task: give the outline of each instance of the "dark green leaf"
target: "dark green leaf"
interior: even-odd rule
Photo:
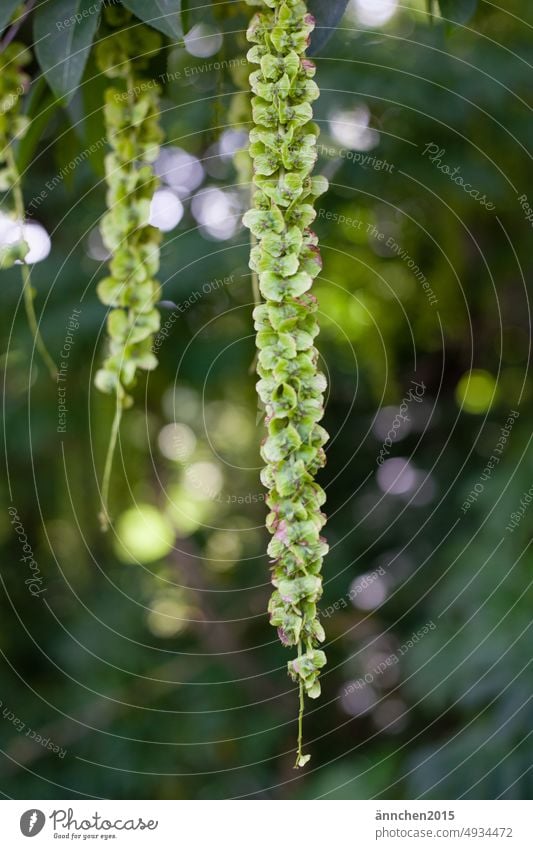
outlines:
[[[85,76],[87,83],[82,87],[83,121],[78,129],[81,135],[83,144],[89,152],[89,160],[96,174],[101,177],[105,175],[104,160],[106,148],[102,141],[106,136],[103,108],[104,100],[104,93],[108,83],[107,79],[99,73],[92,57],[90,57]]]
[[[191,4],[190,0],[181,0],[181,24],[183,33],[188,33],[192,26],[191,21]]]
[[[81,155],[81,159],[84,161],[86,155],[86,151],[80,151],[79,139],[74,128],[68,123],[64,123],[61,128],[59,138],[59,144],[55,144],[53,148],[53,154],[58,177],[59,175],[62,183],[69,192],[74,188],[74,176],[76,157]]]
[[[307,54],[311,55],[316,54],[326,43],[329,39],[342,18],[349,0],[309,0],[308,5],[309,12],[315,17],[316,23],[316,27],[311,36],[311,44]]]
[[[181,39],[183,34],[181,23],[181,0],[153,0],[153,2],[147,2],[147,0],[123,0],[123,5],[133,13],[141,20],[173,39]]]
[[[453,23],[465,24],[474,15],[477,5],[477,0],[438,0],[439,5],[442,17]]]
[[[60,105],[59,101],[46,84],[44,77],[32,82],[27,101],[27,107],[25,113],[30,119],[29,129],[19,142],[16,154],[17,168],[22,175],[32,160],[38,145],[42,140],[46,129],[56,113]]]
[[[38,60],[50,86],[58,98],[68,104],[81,80],[99,20],[102,0],[49,0],[39,5],[35,14],[34,28],[35,48]]]
[[[20,4],[20,0],[2,0],[0,11],[0,34],[4,30],[10,21],[15,10]]]

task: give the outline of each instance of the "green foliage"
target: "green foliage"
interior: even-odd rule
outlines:
[[[476,11],[477,5],[477,0],[438,0],[438,4],[443,18],[445,18],[452,23],[465,24],[472,18]]]
[[[18,0],[5,0],[0,11],[0,32],[5,28],[19,7],[23,18],[28,15],[33,21],[36,55],[41,69],[58,101],[67,106],[72,99],[83,77],[93,42],[98,29],[104,0],[46,0],[27,12]],[[164,35],[174,44],[181,41],[184,32],[189,28],[192,8],[181,0],[156,0],[148,4],[143,0],[123,0],[121,5],[115,2],[108,8],[108,13],[121,15],[121,9],[126,8],[141,21]],[[315,19],[316,25],[310,36],[309,55],[319,52],[325,45],[341,21],[347,5],[347,0],[332,0],[326,4],[318,0],[309,0],[308,11]],[[465,23],[473,16],[477,4],[476,0],[439,0],[442,16],[458,23]],[[214,14],[221,18],[218,0],[212,0]],[[224,15],[235,15],[234,9],[226,9]],[[133,19],[130,25],[134,31],[138,26]],[[432,7],[432,1],[428,0],[428,12]],[[248,0],[256,5],[260,0]]]
[[[42,71],[55,95],[66,106],[74,96],[85,71],[90,52],[99,24],[103,0],[47,0],[38,4],[32,15],[34,24],[35,50]],[[183,31],[181,20],[181,0],[161,0],[148,4],[142,0],[124,0],[122,7],[116,4],[108,8],[108,15],[121,17],[124,7],[154,29],[175,41],[181,38]],[[0,30],[7,22],[18,3],[14,3],[11,10],[9,2],[0,14]],[[130,24],[131,30],[129,34],[130,45],[133,49],[137,38],[138,23],[133,19]],[[141,61],[141,53],[133,52],[136,57]]]
[[[2,0],[2,4],[0,10],[0,33],[3,31],[12,19],[16,10],[20,5],[20,0]]]
[[[102,0],[53,0],[38,5],[34,18],[35,49],[42,70],[54,94],[66,104],[72,99],[82,78],[94,37],[98,27]]]
[[[323,0],[310,0],[307,4],[309,13],[315,18],[315,29],[312,33],[310,47],[308,53],[311,55],[318,53],[327,43],[341,20],[348,4],[348,0],[328,0],[328,2],[323,2]]]
[[[180,39],[183,34],[181,22],[181,0],[154,0],[149,5],[143,0],[123,0],[124,6],[128,9],[143,21],[161,32],[173,40]]]

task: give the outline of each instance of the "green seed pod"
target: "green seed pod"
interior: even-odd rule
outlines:
[[[31,55],[26,47],[16,41],[7,46],[1,55],[0,96],[0,192],[12,192],[19,181],[19,176],[12,159],[12,145],[24,136],[28,125],[27,118],[21,114],[23,97],[25,91],[29,83],[29,78],[23,69],[31,60]],[[14,208],[12,212],[17,213]]]
[[[20,231],[18,240],[0,247],[0,270],[7,269],[16,264],[20,266],[22,279],[24,304],[29,326],[34,338],[35,345],[54,380],[57,375],[57,369],[45,345],[40,333],[33,303],[34,294],[31,284],[31,275],[30,268],[24,261],[30,249],[24,238],[25,205],[13,146],[25,135],[29,125],[29,119],[22,114],[23,96],[29,85],[30,79],[23,69],[32,59],[30,51],[21,43],[13,42],[3,50],[0,60],[0,192],[5,193],[8,200],[7,215],[17,221]]]
[[[254,311],[258,350],[258,394],[265,407],[268,433],[260,451],[266,463],[261,479],[269,491],[267,526],[273,537],[267,550],[272,560],[272,582],[275,588],[269,606],[270,617],[284,646],[297,646],[298,656],[287,665],[290,676],[300,684],[299,738],[296,766],[303,766],[309,759],[301,750],[303,695],[315,698],[320,695],[319,673],[327,658],[317,647],[325,636],[315,607],[322,593],[321,564],[328,547],[320,533],[326,519],[320,509],[326,496],[313,477],[325,461],[323,446],[329,436],[319,423],[323,415],[323,395],[327,382],[317,368],[318,353],[313,343],[318,331],[316,300],[309,290],[321,267],[316,235],[308,228],[315,218],[314,199],[328,189],[325,177],[310,177],[316,158],[317,127],[312,121],[312,103],[318,96],[313,63],[304,57],[314,20],[301,0],[255,0],[250,4],[263,6],[252,18],[246,37],[254,45],[248,52],[249,61],[260,68],[251,73],[253,128],[250,134],[250,151],[253,161],[254,206],[243,219],[257,241],[251,252],[250,267],[258,276],[263,301]]]
[[[104,243],[112,255],[109,265],[109,275],[100,282],[97,289],[100,300],[112,309],[107,320],[108,342],[108,356],[95,377],[95,385],[103,392],[116,395],[117,411],[104,475],[101,518],[104,529],[108,524],[107,499],[111,464],[122,409],[131,406],[132,400],[127,390],[134,385],[137,370],[152,370],[158,365],[153,350],[153,339],[160,326],[160,317],[156,305],[160,297],[160,286],[155,278],[159,268],[160,232],[149,224],[151,204],[158,182],[152,164],[158,156],[163,134],[159,122],[159,90],[156,85],[139,77],[139,70],[146,67],[148,57],[158,50],[161,40],[157,33],[143,25],[128,27],[130,15],[124,10],[108,9],[107,22],[114,26],[127,25],[115,30],[100,42],[96,49],[96,60],[100,69],[107,77],[124,81],[106,90],[104,112],[107,138],[111,148],[105,160],[108,210],[101,222],[101,232]]]

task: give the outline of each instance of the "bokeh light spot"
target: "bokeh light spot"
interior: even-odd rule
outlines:
[[[478,369],[474,369],[464,374],[458,382],[455,393],[456,400],[458,405],[468,412],[474,414],[480,414],[486,412],[490,407],[495,393],[496,385],[494,378],[488,371]]]
[[[116,524],[117,539],[115,545],[117,555],[122,561],[130,563],[155,561],[165,556],[172,550],[174,541],[174,532],[169,520],[153,506],[140,503],[121,514]]]
[[[196,436],[192,430],[188,425],[181,423],[173,423],[163,427],[158,436],[158,445],[161,452],[167,459],[184,462],[190,458],[194,452],[197,442]]]
[[[175,228],[180,221],[183,215],[184,209],[181,202],[174,192],[169,189],[158,189],[153,196],[151,203],[149,223],[154,227],[158,228],[161,232],[169,232]]]

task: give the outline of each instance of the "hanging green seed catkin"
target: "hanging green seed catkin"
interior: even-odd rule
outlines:
[[[159,183],[152,165],[158,156],[163,135],[159,121],[159,89],[151,80],[148,85],[138,74],[147,66],[149,57],[158,51],[162,38],[146,26],[131,23],[131,16],[125,10],[108,8],[106,21],[113,26],[122,25],[99,43],[96,50],[98,68],[108,77],[123,82],[106,90],[104,113],[107,139],[112,149],[105,159],[108,210],[101,223],[102,240],[112,256],[109,266],[110,275],[100,282],[97,289],[100,300],[111,308],[107,321],[109,353],[94,379],[97,389],[116,396],[116,410],[102,483],[102,508],[100,516],[103,529],[108,527],[108,492],[112,462],[122,411],[133,403],[128,391],[134,384],[137,370],[152,370],[158,365],[153,350],[153,339],[160,326],[160,316],[156,306],[160,296],[160,287],[155,277],[159,269],[160,231],[149,224],[152,197]]]
[[[248,60],[260,68],[250,74],[253,122],[249,148],[253,161],[254,207],[244,215],[244,222],[258,240],[251,252],[250,268],[258,274],[260,292],[265,301],[254,310],[258,349],[258,393],[265,406],[268,435],[260,449],[266,464],[261,479],[269,491],[267,526],[273,537],[267,550],[273,562],[272,581],[275,588],[269,606],[270,618],[285,646],[297,646],[297,657],[288,663],[289,675],[299,683],[300,705],[296,767],[304,766],[311,756],[302,754],[302,720],[305,694],[314,699],[320,695],[319,672],[326,662],[325,653],[317,648],[325,636],[315,607],[322,593],[321,565],[328,547],[320,532],[326,520],[321,510],[326,494],[313,478],[325,461],[323,446],[329,437],[320,424],[326,380],[317,368],[318,353],[313,343],[318,331],[316,298],[309,291],[322,266],[315,234],[308,228],[316,216],[313,201],[327,189],[327,179],[310,176],[317,157],[316,144],[319,128],[312,121],[312,103],[320,93],[314,80],[315,65],[304,56],[315,21],[300,0],[248,0],[249,4],[262,6],[250,23],[247,36],[254,46],[248,51]]]
[[[31,285],[31,272],[25,261],[30,249],[24,238],[25,209],[20,178],[13,149],[16,142],[23,138],[29,126],[29,119],[22,114],[23,96],[29,85],[30,79],[22,69],[31,62],[31,54],[25,46],[17,42],[11,42],[0,55],[0,193],[4,193],[11,202],[6,214],[14,219],[14,228],[17,238],[0,248],[0,269],[6,269],[18,264],[21,270],[24,304],[29,326],[34,337],[35,345],[54,380],[57,375],[57,370],[40,334],[33,304],[34,294]]]

